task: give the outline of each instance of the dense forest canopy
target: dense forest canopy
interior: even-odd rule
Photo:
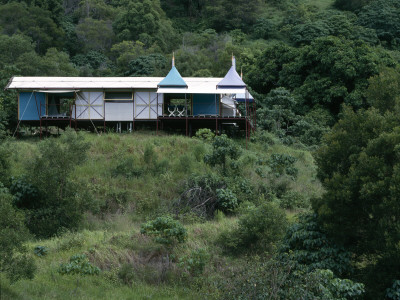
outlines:
[[[400,0],[39,0],[0,0],[0,211],[4,217],[0,222],[0,262],[13,280],[33,277],[36,268],[26,256],[12,256],[24,249],[23,242],[32,237],[49,238],[65,230],[77,230],[83,227],[84,211],[100,219],[110,213],[139,209],[131,219],[144,221],[139,241],[154,251],[158,242],[163,246],[156,251],[169,258],[167,262],[183,267],[180,282],[200,290],[216,290],[221,298],[294,299],[400,299],[400,200]],[[12,76],[166,76],[173,52],[181,76],[223,77],[231,64],[231,55],[236,56],[237,68],[257,102],[257,132],[250,142],[250,150],[244,150],[225,135],[218,136],[206,129],[198,131],[197,139],[186,140],[175,137],[173,141],[140,138],[142,142],[133,146],[119,137],[110,135],[109,139],[118,149],[116,155],[105,139],[97,143],[94,136],[80,136],[68,130],[61,138],[22,146],[10,138],[17,125],[17,92],[3,90]],[[188,239],[186,229],[169,215],[148,220],[160,211],[183,216],[205,222],[224,214],[237,218],[235,225],[224,219],[224,229],[213,242],[214,266],[233,263],[232,269],[223,269],[224,277],[202,286],[194,278],[203,272],[210,255],[203,249],[180,248]],[[137,201],[132,184],[136,179],[142,187],[153,182],[157,192]],[[66,273],[70,265],[83,264],[91,275],[100,272],[85,257],[77,255],[60,270]],[[113,161],[113,166],[105,166],[100,179],[89,176],[87,170],[98,162],[98,157]],[[132,268],[121,266],[118,275],[123,282],[131,284],[137,279]],[[156,151],[174,152],[174,142],[189,150],[170,161]],[[176,249],[184,250],[186,256],[176,259],[168,257]],[[162,189],[156,182],[170,183],[168,189]],[[110,238],[110,245],[128,248]],[[77,192],[85,184],[88,193]],[[286,215],[297,220],[289,225]],[[78,183],[76,171],[83,180]],[[307,213],[297,218],[298,211]]]

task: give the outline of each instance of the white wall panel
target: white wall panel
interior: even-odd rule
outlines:
[[[132,121],[133,119],[133,103],[131,102],[106,102],[105,105],[105,120],[108,121]]]
[[[154,91],[136,91],[134,96],[135,106],[135,119],[157,119],[157,101],[158,103],[158,115],[162,115],[162,110],[163,96],[162,94],[158,94]]]

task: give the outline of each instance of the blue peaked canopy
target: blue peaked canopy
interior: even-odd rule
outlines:
[[[186,88],[188,87],[186,83],[183,79],[178,71],[175,66],[172,66],[172,67],[170,71],[167,75],[158,85],[158,87],[166,88],[170,87],[177,88]]]
[[[217,88],[244,88],[247,86],[246,85],[242,80],[238,73],[236,72],[235,67],[233,64],[232,66],[223,79],[218,83]]]

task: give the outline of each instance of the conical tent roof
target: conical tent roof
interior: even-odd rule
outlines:
[[[217,88],[244,88],[247,86],[246,85],[242,80],[235,68],[235,60],[233,56],[232,61],[232,65],[231,67],[223,79],[218,83]]]
[[[158,85],[158,87],[169,88],[167,87],[182,88],[187,88],[187,85],[178,71],[175,66],[172,66],[171,70],[170,71],[167,75]]]

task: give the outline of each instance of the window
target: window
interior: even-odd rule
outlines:
[[[133,96],[132,92],[105,92],[105,99],[106,101],[113,100],[111,101],[118,100],[131,101],[133,100]]]

